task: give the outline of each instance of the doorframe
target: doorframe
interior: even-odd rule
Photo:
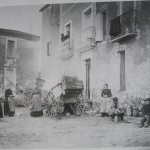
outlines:
[[[15,60],[17,57],[17,39],[12,37],[6,37],[6,44],[5,57],[7,56],[8,48],[8,43],[9,39],[10,41],[14,41],[15,43]]]
[[[127,90],[126,87],[126,51],[125,47],[121,47],[121,49],[118,49],[117,52],[117,65],[118,63],[117,68],[118,72],[117,70],[118,78],[120,80],[117,81],[118,85],[117,83],[118,87],[117,85],[117,91],[122,92],[123,92],[121,89],[121,83],[120,79],[121,81],[120,73],[121,69],[120,71],[121,56],[120,53],[124,52],[125,54],[125,92]]]
[[[90,49],[92,50],[82,53],[81,54],[81,75],[80,73],[81,78],[83,81],[84,86],[84,90],[85,92],[86,82],[86,70],[85,61],[88,59],[92,60],[91,61],[91,68],[90,77],[91,75],[90,84],[90,99],[92,99],[92,95],[93,85],[93,49]]]

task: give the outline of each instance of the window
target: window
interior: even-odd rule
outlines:
[[[64,29],[64,33],[61,34],[61,40],[62,42],[66,41],[66,40],[71,38],[72,34],[72,23],[70,20],[69,22],[65,24]]]
[[[123,52],[120,52],[120,89],[121,91],[125,91],[126,89],[126,80],[125,67],[125,51],[121,51]]]
[[[14,58],[15,58],[15,41],[9,40],[8,39],[7,46],[7,57]]]
[[[65,35],[69,36],[67,37],[70,38],[71,27],[71,23],[67,23],[69,24],[65,25],[65,32],[64,30],[65,34]]]
[[[92,14],[93,8],[92,4],[91,6],[87,7],[84,11],[83,9],[82,16],[82,28],[83,30],[90,26],[92,26],[92,18],[93,12]]]
[[[97,12],[96,21],[96,41],[104,41],[107,34],[107,5],[103,5],[101,8],[101,10],[98,14]]]
[[[47,56],[50,56],[51,44],[51,42],[48,42],[47,45]]]

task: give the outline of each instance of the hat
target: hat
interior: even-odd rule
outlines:
[[[145,101],[150,101],[150,98],[146,98],[146,99],[143,100]]]
[[[118,101],[119,100],[116,96],[115,98],[114,96],[113,101]]]

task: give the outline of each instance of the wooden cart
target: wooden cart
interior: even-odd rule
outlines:
[[[48,94],[47,97],[48,102],[46,108],[47,113],[49,116],[54,118],[58,116],[60,120],[60,115],[64,114],[68,112],[71,114],[80,115],[82,114],[84,109],[84,105],[80,98],[80,95],[82,95],[82,92],[84,88],[83,86],[83,82],[78,80],[73,82],[63,81],[63,82],[58,84],[54,87],[51,90]]]

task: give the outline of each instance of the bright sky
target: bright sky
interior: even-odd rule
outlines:
[[[42,13],[38,11],[45,5],[25,5],[23,6],[1,6],[0,9],[0,28],[9,29],[11,29],[25,32],[33,34],[38,35],[40,36],[42,32]]]

